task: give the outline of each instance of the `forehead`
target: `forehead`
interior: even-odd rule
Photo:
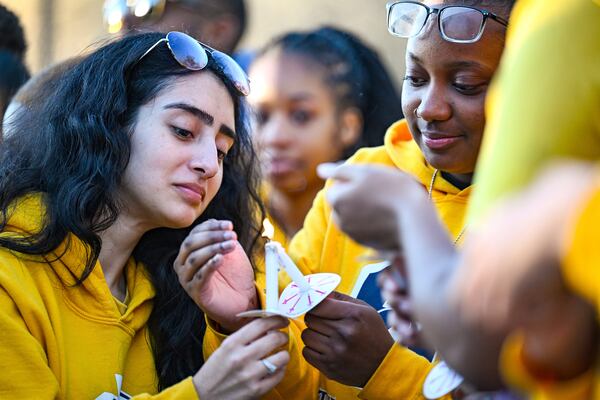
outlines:
[[[507,12],[507,8],[501,4],[499,4],[503,2],[494,1],[472,0],[423,0],[422,3],[430,7],[457,6],[467,6],[489,11],[507,20],[509,16]]]
[[[286,52],[276,49],[266,53],[254,62],[250,69],[250,77],[252,81],[252,91],[250,95],[250,100],[263,98],[269,96],[283,95],[288,96],[295,93],[304,92],[326,91],[326,86],[324,83],[324,75],[325,71],[324,67],[311,60],[307,57],[300,54]]]
[[[214,117],[215,121],[229,126],[233,128],[235,119],[233,99],[222,81],[216,75],[209,71],[203,70],[175,78],[172,83],[163,89],[153,101],[155,107],[162,107],[167,104],[178,103],[185,103],[202,110],[210,114]]]
[[[501,56],[504,46],[504,40],[506,32],[506,27],[491,20],[487,20],[482,37],[476,43],[461,44],[448,42],[442,38],[438,25],[437,16],[433,15],[427,21],[426,25],[422,30],[419,35],[409,39],[407,45],[407,61],[409,60],[408,56],[412,54],[423,60],[436,64],[440,64],[445,59],[455,61],[473,61],[495,68]],[[464,5],[471,2],[430,0],[423,2],[430,6],[455,5]],[[496,11],[490,9],[491,13]]]

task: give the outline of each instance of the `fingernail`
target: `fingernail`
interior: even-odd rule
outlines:
[[[231,240],[235,238],[235,233],[231,231],[230,231],[223,233],[223,238],[226,240]]]
[[[230,221],[222,221],[220,225],[221,225],[221,229],[229,229],[233,226],[232,225]]]

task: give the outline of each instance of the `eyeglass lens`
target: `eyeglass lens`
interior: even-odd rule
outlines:
[[[455,6],[451,6],[442,9],[439,14],[439,20],[442,35],[448,39],[463,42],[475,41],[480,35],[483,23],[484,16],[479,10],[467,7]],[[388,23],[388,28],[391,33],[398,36],[406,38],[416,36],[421,30],[426,22],[428,14],[428,8],[422,4],[409,2],[404,2],[392,4],[389,12]]]
[[[449,7],[444,9],[440,13],[440,25],[442,34],[448,38],[460,41],[470,41],[478,38],[481,31],[484,17],[482,13],[474,9],[465,7]]]

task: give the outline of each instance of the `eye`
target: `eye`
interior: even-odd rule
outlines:
[[[426,83],[426,79],[415,76],[407,75],[404,77],[404,81],[408,83],[410,85],[414,87],[420,87],[424,85]]]
[[[178,126],[173,126],[171,127],[176,136],[177,136],[184,139],[192,138],[193,136],[192,132],[189,131],[185,129],[177,127]]]
[[[218,160],[221,162],[226,158],[227,154],[228,153],[221,150],[217,150]]]
[[[259,127],[263,125],[267,122],[270,117],[270,114],[267,112],[263,110],[258,110],[255,115],[256,115],[256,121]]]
[[[293,122],[299,125],[303,125],[309,122],[312,118],[312,113],[305,110],[295,110],[290,113],[290,117]]]
[[[463,95],[472,96],[478,95],[485,91],[487,84],[467,84],[455,82],[453,85],[456,90]]]

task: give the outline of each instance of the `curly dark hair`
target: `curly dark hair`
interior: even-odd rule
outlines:
[[[144,264],[156,291],[148,326],[160,389],[164,389],[195,373],[203,365],[202,352],[204,315],[180,285],[172,265],[182,242],[192,227],[210,218],[228,219],[233,222],[240,242],[248,254],[252,254],[259,233],[262,209],[257,192],[259,182],[247,119],[247,108],[244,98],[239,96],[219,65],[211,58],[207,67],[201,71],[189,71],[175,61],[166,45],[157,47],[139,62],[141,55],[165,35],[157,32],[125,37],[101,47],[66,72],[34,115],[16,122],[11,128],[11,134],[0,147],[0,231],[5,227],[14,201],[30,193],[42,193],[46,211],[41,231],[21,239],[6,237],[0,238],[0,246],[25,254],[47,254],[57,248],[72,233],[84,243],[88,250],[87,264],[81,276],[75,277],[80,284],[88,277],[94,267],[101,248],[101,240],[98,234],[115,222],[122,207],[116,194],[129,161],[131,146],[130,137],[140,107],[151,101],[179,77],[202,73],[213,73],[225,84],[234,102],[236,141],[225,159],[222,185],[212,203],[191,227],[184,229],[157,229],[147,232],[136,246],[132,256]]]
[[[3,5],[0,3],[0,49],[5,49],[15,54],[20,58],[23,58],[27,48],[25,37],[25,34],[19,19],[15,14]]]

